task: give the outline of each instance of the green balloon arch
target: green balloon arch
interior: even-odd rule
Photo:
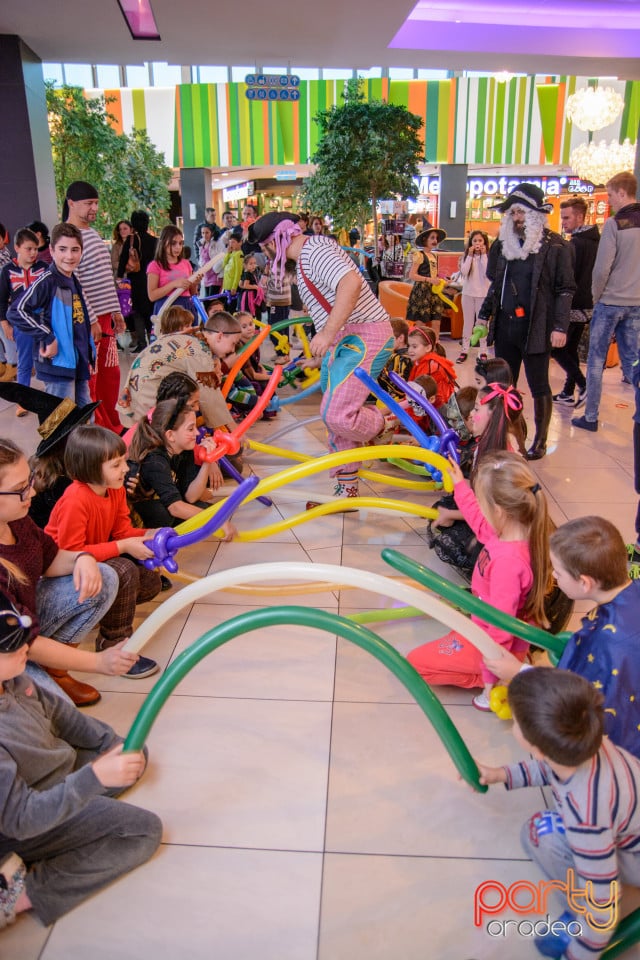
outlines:
[[[162,706],[182,679],[203,659],[210,653],[236,637],[248,632],[270,626],[288,624],[323,630],[348,640],[370,653],[396,676],[414,698],[433,726],[463,779],[478,792],[487,792],[487,786],[480,784],[478,768],[460,735],[438,698],[411,665],[389,644],[367,628],[330,612],[296,606],[282,606],[253,610],[236,616],[206,632],[174,661],[148,694],[132,724],[123,749],[133,751],[142,748]]]

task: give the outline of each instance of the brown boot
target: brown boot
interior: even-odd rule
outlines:
[[[72,700],[75,705],[79,707],[90,706],[96,703],[101,699],[101,695],[98,690],[88,684],[83,683],[72,677],[67,671],[50,668],[45,668],[47,672]]]
[[[17,376],[17,365],[11,364],[6,364],[4,372],[0,377],[0,381],[6,382],[15,381]]]

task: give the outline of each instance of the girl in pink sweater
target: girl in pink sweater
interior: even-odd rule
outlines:
[[[474,568],[471,583],[472,593],[501,611],[544,627],[548,625],[544,609],[544,597],[551,580],[548,538],[550,526],[545,496],[526,462],[518,453],[500,451],[486,454],[478,464],[473,491],[454,462],[451,467],[456,503],[483,547]],[[489,711],[489,695],[497,678],[488,671],[477,648],[454,630],[444,637],[418,647],[407,658],[429,684],[447,684],[466,688],[483,687],[483,692],[472,699],[473,704],[478,710]],[[474,616],[472,620],[485,629],[495,642],[505,647],[521,660],[525,659],[529,644],[519,638]]]
[[[128,508],[124,483],[128,468],[125,443],[111,431],[95,425],[82,425],[72,431],[67,442],[65,457],[65,469],[72,482],[53,509],[46,531],[62,549],[79,550],[89,553],[99,562],[104,562],[118,572],[119,588],[113,604],[101,621],[95,648],[99,651],[110,647],[131,635],[136,604],[152,600],[161,591],[161,580],[158,571],[146,569],[139,561],[152,557],[152,552],[145,544],[143,538],[150,539],[156,531],[133,527]],[[132,679],[141,679],[158,671],[157,662],[141,656],[126,676]]]

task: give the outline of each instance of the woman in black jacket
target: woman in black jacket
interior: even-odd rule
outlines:
[[[147,266],[154,259],[157,241],[148,231],[149,217],[145,210],[132,211],[131,218],[132,234],[125,240],[120,257],[117,274],[119,278],[126,276],[131,281],[132,312],[127,319],[127,327],[135,337],[135,344],[132,343],[132,352],[140,352],[147,346],[146,335],[151,333],[151,318],[153,307],[147,293]],[[132,248],[136,252],[139,265],[139,270],[127,271]]]

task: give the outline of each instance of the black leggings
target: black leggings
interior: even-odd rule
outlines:
[[[508,363],[511,370],[514,385],[517,385],[521,367],[523,364],[528,385],[533,397],[541,397],[551,393],[549,382],[549,369],[550,349],[545,353],[529,354],[525,352],[528,329],[528,321],[500,316],[496,324],[494,344],[496,357],[504,359]]]

